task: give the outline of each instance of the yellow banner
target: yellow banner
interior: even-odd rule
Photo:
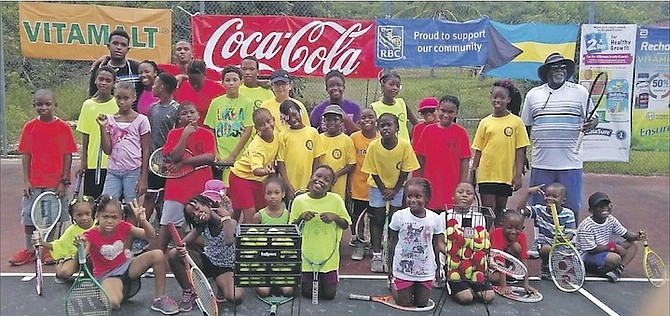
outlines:
[[[126,8],[90,5],[79,5],[52,3],[20,2],[19,7],[19,29],[22,54],[26,57],[73,60],[93,60],[110,53],[107,47],[109,33],[118,28],[124,29],[130,36],[128,57],[138,60],[150,59],[160,63],[171,63],[171,40],[172,32],[171,10]]]

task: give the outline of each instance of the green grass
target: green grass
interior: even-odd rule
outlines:
[[[419,101],[426,96],[434,96],[438,98],[446,94],[457,96],[461,101],[459,116],[459,123],[467,129],[471,139],[474,135],[479,119],[491,113],[491,108],[489,95],[494,79],[475,76],[471,70],[463,68],[459,69],[448,68],[431,71],[427,69],[395,69],[402,77],[402,89],[399,94],[411,108],[416,109]],[[669,165],[669,152],[651,152],[631,151],[630,163],[602,162],[585,162],[584,172],[611,174],[640,175],[659,175],[666,176],[670,174]],[[26,84],[17,84],[18,80],[8,80],[7,99],[7,122],[9,150],[14,151],[24,122],[36,116],[31,100],[31,91]],[[88,75],[83,74],[76,79],[68,80],[51,87],[55,92],[59,106],[55,114],[65,120],[77,120],[82,102],[87,98],[88,84]],[[345,97],[365,106],[381,98],[378,80],[347,79]],[[296,81],[298,92],[297,98],[303,101],[309,110],[327,98],[322,78],[301,78]],[[518,82],[523,95],[529,86],[527,83]],[[81,134],[74,133],[77,140],[81,142]]]

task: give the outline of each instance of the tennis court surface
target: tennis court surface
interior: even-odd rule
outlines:
[[[551,281],[532,280],[531,285],[537,288],[545,297],[540,303],[523,303],[511,301],[499,296],[488,306],[491,315],[652,315],[640,310],[647,304],[645,299],[656,296],[665,298],[659,303],[665,307],[665,312],[654,308],[654,315],[668,315],[668,285],[660,289],[654,287],[642,279],[624,279],[615,285],[603,280],[589,279],[581,291],[573,293],[565,293],[558,291]],[[485,306],[481,303],[465,306],[458,305],[448,298],[441,309],[426,312],[406,312],[394,309],[378,303],[348,300],[349,293],[363,294],[384,294],[388,292],[385,279],[373,276],[351,276],[342,276],[336,298],[331,301],[320,300],[319,305],[312,305],[310,299],[298,299],[280,306],[277,315],[316,315],[439,315],[441,310],[441,315],[486,315]],[[23,274],[11,274],[3,273],[1,280],[1,315],[64,315],[64,299],[71,283],[55,284],[53,274],[46,275],[43,297],[37,296],[34,291],[34,280],[27,282],[21,281]],[[142,278],[142,290],[134,297],[124,303],[114,315],[161,315],[149,309],[154,291],[154,279]],[[237,315],[269,315],[269,306],[259,300],[252,289],[246,289],[244,302],[237,307]],[[168,294],[178,300],[181,294],[175,279],[171,277],[168,280]],[[234,315],[234,309],[230,303],[219,304],[220,315]],[[444,291],[435,288],[432,296],[437,303]],[[200,315],[200,311],[195,307],[191,312],[180,314]]]

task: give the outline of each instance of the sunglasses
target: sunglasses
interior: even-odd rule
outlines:
[[[564,70],[567,69],[567,65],[563,64],[555,64],[550,66],[551,69],[560,69]]]

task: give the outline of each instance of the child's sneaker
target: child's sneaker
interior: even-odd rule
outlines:
[[[217,286],[217,293],[215,294],[215,298],[218,303],[223,303],[227,302],[227,300],[224,295],[223,291],[219,288]]]
[[[359,242],[357,242],[355,249],[351,256],[351,259],[356,261],[360,261],[364,258],[365,254],[365,246],[363,243]]]
[[[63,278],[55,277],[54,282],[57,284],[63,284],[68,282],[72,279],[70,278]]]
[[[607,277],[610,282],[614,283],[618,282],[619,279],[623,271],[623,267],[621,264],[620,266],[604,274]]]
[[[540,275],[539,275],[542,280],[551,280],[551,276],[550,271],[548,265],[542,265],[540,271]]]
[[[538,259],[539,257],[539,253],[538,248],[539,250],[538,240],[534,238],[533,242],[528,248],[527,252],[529,259]]]
[[[148,248],[148,241],[144,239],[138,238],[139,239],[134,239],[132,245],[132,251],[134,255],[138,255],[142,253],[146,249]]]
[[[26,249],[23,249],[9,259],[9,261],[10,265],[15,266],[20,266],[25,264],[30,263],[36,260],[36,258],[33,251],[30,251]]]
[[[373,257],[371,261],[371,272],[374,272],[383,273],[383,265],[381,253],[373,253]]]
[[[193,309],[194,297],[192,292],[190,291],[183,291],[181,300],[178,306],[180,312],[188,312],[192,310]]]
[[[162,297],[154,299],[153,303],[151,307],[152,310],[160,312],[166,315],[171,315],[179,313],[179,308],[176,302],[166,295]]]
[[[349,244],[350,247],[356,247],[357,245],[357,237],[356,235],[352,235]]]

